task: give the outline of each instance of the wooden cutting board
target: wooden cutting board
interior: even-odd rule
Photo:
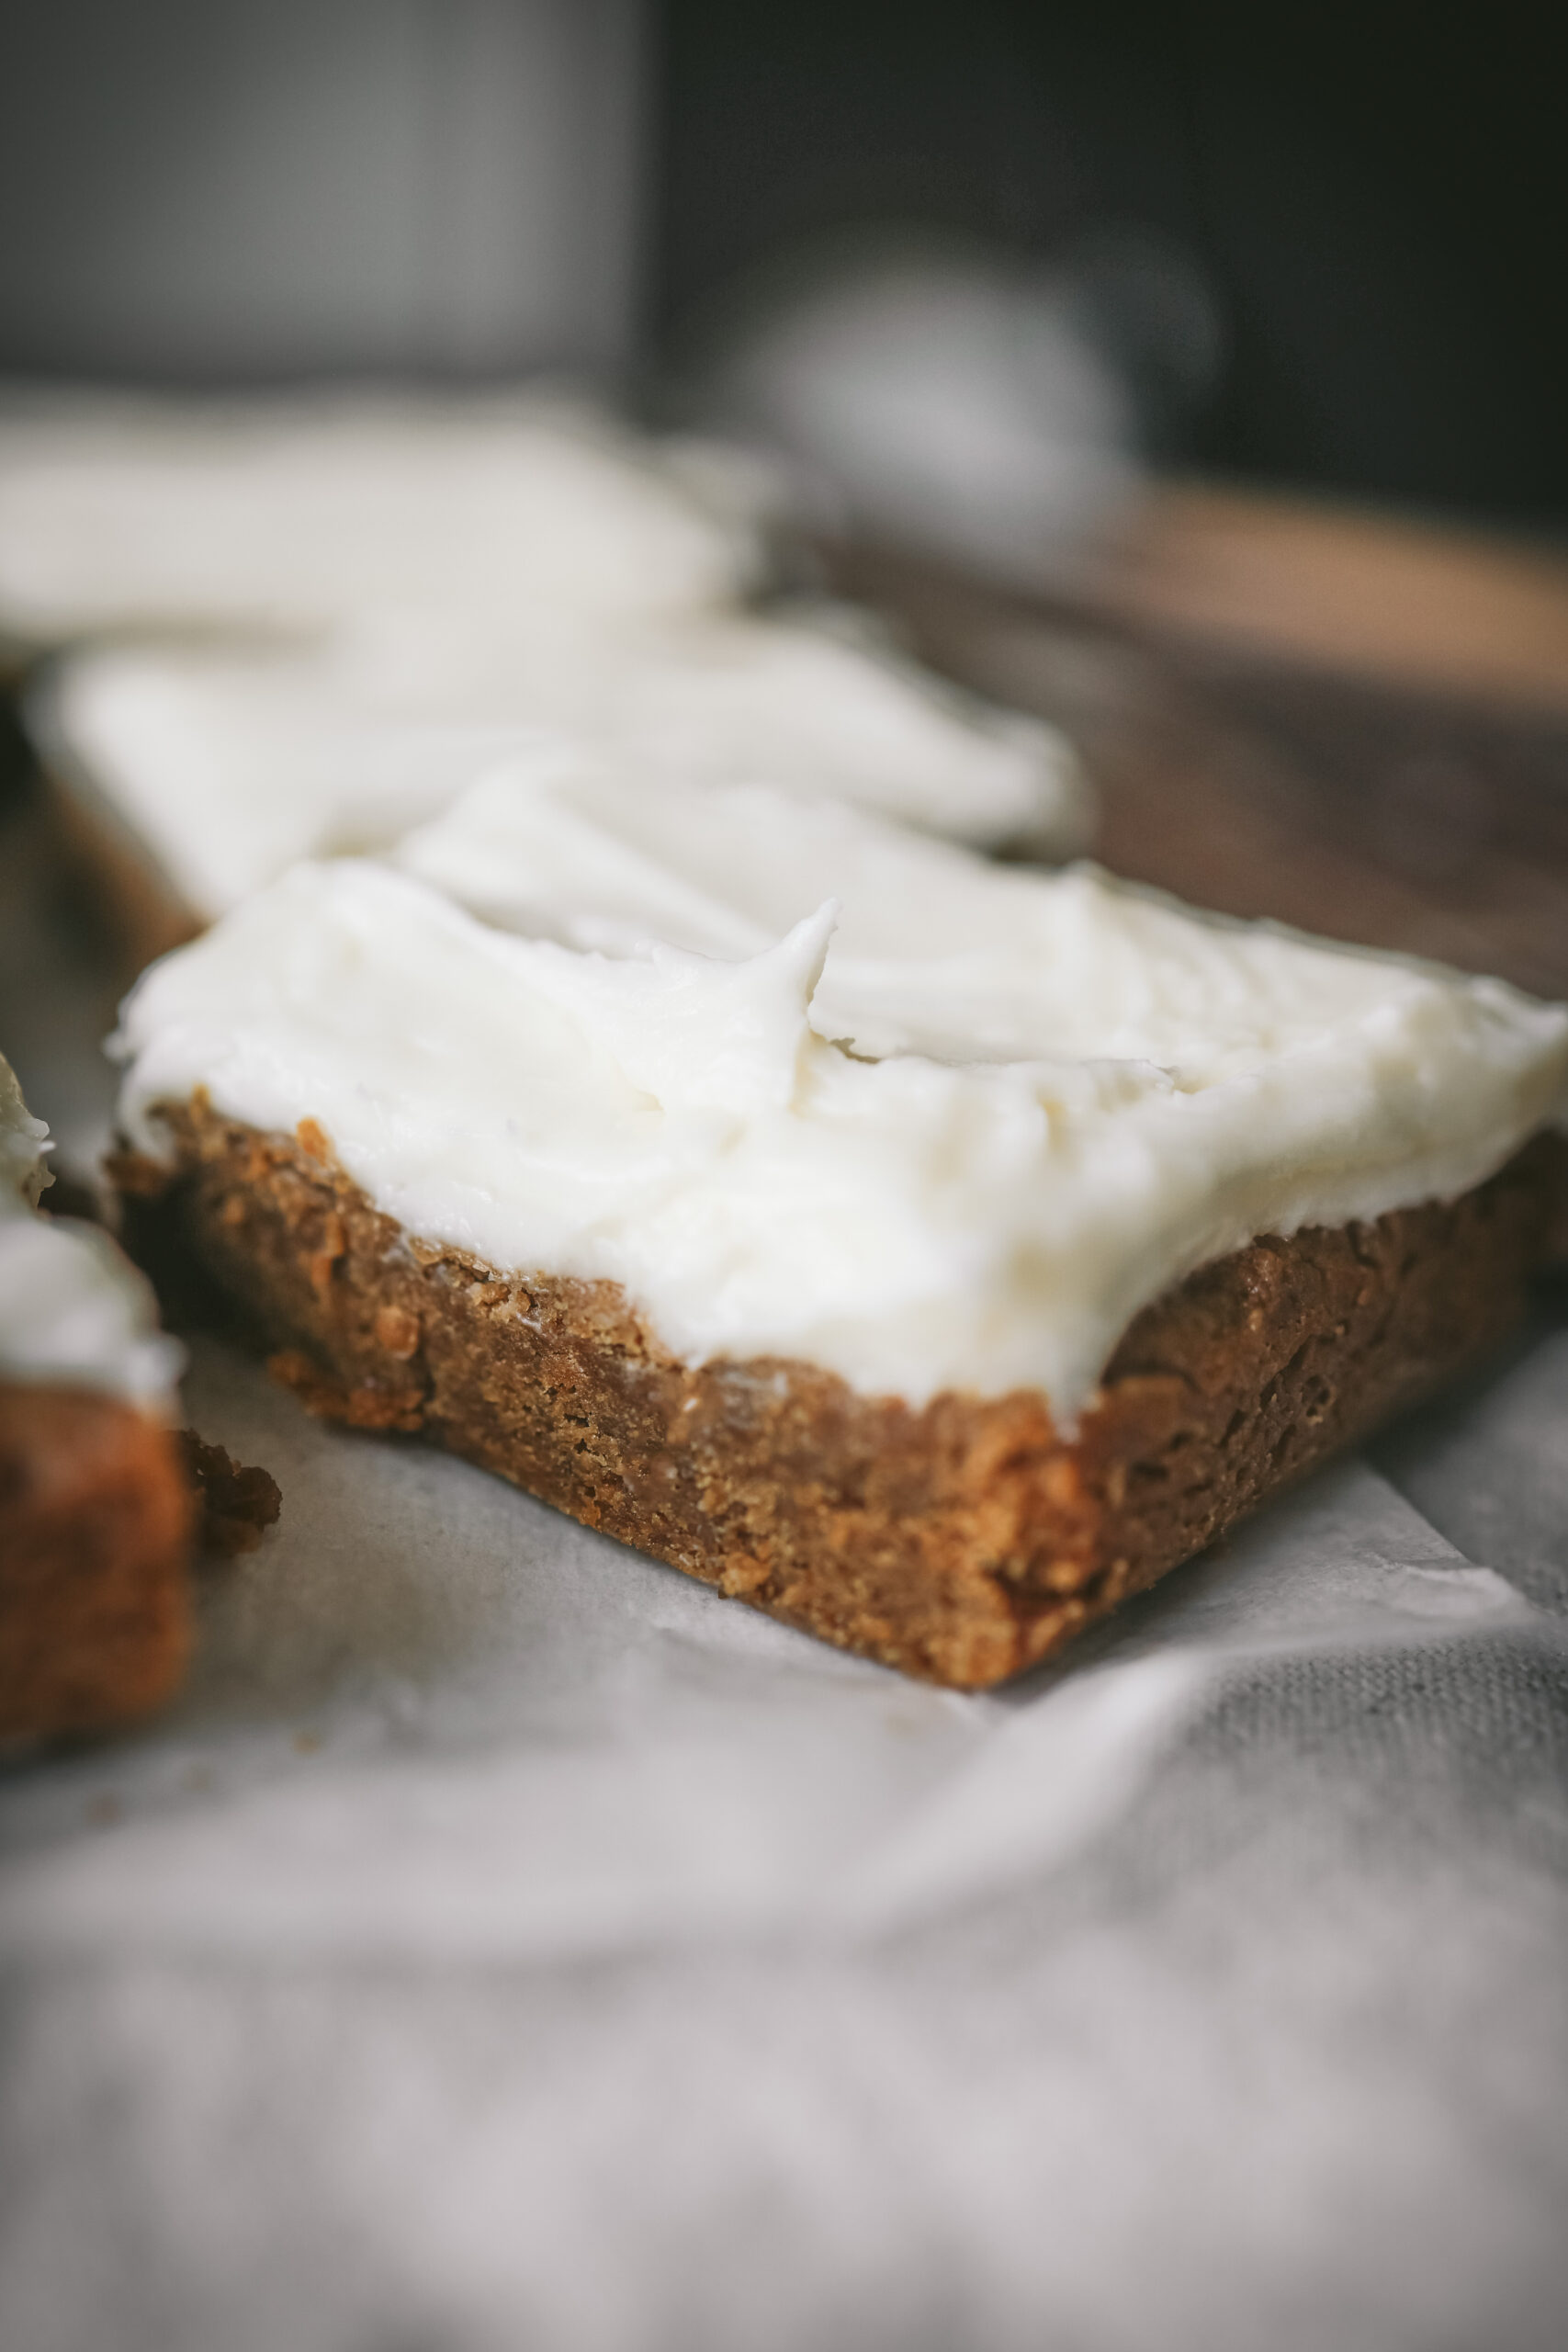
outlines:
[[[1096,853],[1110,867],[1211,906],[1497,972],[1543,994],[1568,995],[1568,565],[1551,552],[1297,501],[1177,485],[1156,492],[1118,543],[1070,590],[1036,597],[993,588],[906,556],[860,548],[834,561],[840,584],[895,614],[922,654],[973,685],[1060,721],[1080,743],[1100,788],[1102,814]]]

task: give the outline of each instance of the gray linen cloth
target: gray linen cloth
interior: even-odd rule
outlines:
[[[1568,2312],[1568,1324],[1548,1310],[1500,1372],[1290,1497],[1090,1640],[1077,1664],[979,1699],[929,1690],[809,1642],[433,1453],[323,1429],[219,1347],[199,1350],[190,1392],[197,1424],[279,1476],[286,1517],[264,1551],[209,1577],[199,1669],[175,1713],[141,1736],[14,1768],[0,1792],[0,1960],[6,1990],[0,2339],[16,2352],[485,2352],[520,2346],[695,2352],[823,2347],[1556,2347]]]

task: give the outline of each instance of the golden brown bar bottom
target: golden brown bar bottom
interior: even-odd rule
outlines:
[[[129,1156],[118,1164],[133,1230],[193,1253],[274,1351],[271,1366],[315,1411],[361,1428],[419,1432],[596,1527],[795,1625],[916,1676],[962,1688],[989,1686],[1051,1655],[1094,1619],[1190,1555],[1263,1498],[1492,1350],[1522,1311],[1528,1278],[1562,1238],[1568,1151],[1559,1137],[1540,1136],[1494,1179],[1455,1202],[1397,1212],[1371,1223],[1261,1239],[1190,1277],[1135,1319],[1074,1435],[1059,1433],[1040,1394],[941,1395],[923,1408],[858,1396],[835,1375],[803,1363],[767,1359],[688,1367],[664,1348],[614,1283],[502,1274],[458,1250],[406,1234],[355,1189],[313,1121],[284,1138],[222,1119],[199,1098],[166,1111],[178,1154],[173,1175]]]

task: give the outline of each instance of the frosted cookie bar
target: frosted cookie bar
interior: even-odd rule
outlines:
[[[1084,868],[1054,877],[1006,873],[848,812],[823,820],[775,898],[762,873],[788,832],[779,813],[745,883],[729,876],[725,852],[704,875],[678,821],[661,876],[654,842],[570,880],[518,847],[506,889],[530,922],[616,924],[613,956],[495,928],[412,875],[358,863],[299,867],[143,978],[123,1012],[123,1114],[135,1182],[266,1333],[279,1370],[317,1407],[363,1427],[420,1430],[601,1528],[818,1634],[930,1679],[983,1687],[1044,1657],[1273,1490],[1489,1347],[1510,1322],[1560,1220],[1568,1014],[1495,983],[1202,917]],[[638,911],[674,879],[693,891],[683,932],[731,960],[637,938]],[[842,962],[830,904],[776,936],[784,905],[831,871],[840,887]]]
[[[194,1498],[173,1424],[180,1351],[158,1332],[151,1289],[106,1234],[90,1225],[46,1216],[39,1208],[48,1130],[27,1113],[12,1070],[0,1059],[0,1739],[105,1728],[141,1716],[170,1696],[184,1669],[192,1634],[187,1577]]]
[[[763,480],[721,452],[662,444],[622,428],[593,408],[537,393],[438,398],[294,396],[225,401],[15,390],[0,395],[0,638],[34,650],[109,634],[259,632],[300,639],[332,630],[367,610],[499,614],[670,612],[725,604],[761,586],[769,568]]]
[[[651,789],[671,780],[761,783],[798,797],[834,796],[974,843],[1066,855],[1084,843],[1087,796],[1070,747],[1045,724],[966,698],[879,643],[865,625],[831,610],[790,619],[733,612],[583,628],[556,621],[506,636],[494,626],[387,622],[308,651],[129,647],[82,652],[58,664],[29,701],[34,737],[100,859],[118,854],[115,898],[123,904],[140,883],[143,912],[136,927],[149,954],[200,927],[301,856],[378,849],[449,802],[458,789],[508,753],[533,745],[547,763],[564,753],[590,757]]]

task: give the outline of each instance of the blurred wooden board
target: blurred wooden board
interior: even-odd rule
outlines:
[[[1249,650],[1256,657],[1310,663],[1369,682],[1444,695],[1463,695],[1568,718],[1568,562],[1556,549],[1443,526],[1416,517],[1259,492],[1168,481],[1155,486],[1083,571],[1081,598],[1111,617],[1200,643]]]
[[[1109,567],[1079,594],[1045,599],[988,586],[911,558],[861,548],[834,560],[837,583],[891,612],[925,658],[975,686],[1059,721],[1079,742],[1102,797],[1097,855],[1111,868],[1210,907],[1495,972],[1541,994],[1568,996],[1568,575],[1531,553],[1520,560],[1538,594],[1535,632],[1503,661],[1516,606],[1487,585],[1510,575],[1506,549],[1474,564],[1475,543],[1422,530],[1414,536],[1438,573],[1431,605],[1450,617],[1420,633],[1410,600],[1381,639],[1371,620],[1383,584],[1411,562],[1412,530],[1364,516],[1327,548],[1325,519],[1281,500],[1247,505],[1246,627],[1213,589],[1219,516],[1181,492],[1192,527],[1190,599],[1183,596],[1179,503],[1158,516],[1160,595],[1115,592]],[[1455,660],[1454,582],[1466,580],[1474,660]],[[1555,642],[1549,607],[1562,592],[1561,701],[1546,692]]]

